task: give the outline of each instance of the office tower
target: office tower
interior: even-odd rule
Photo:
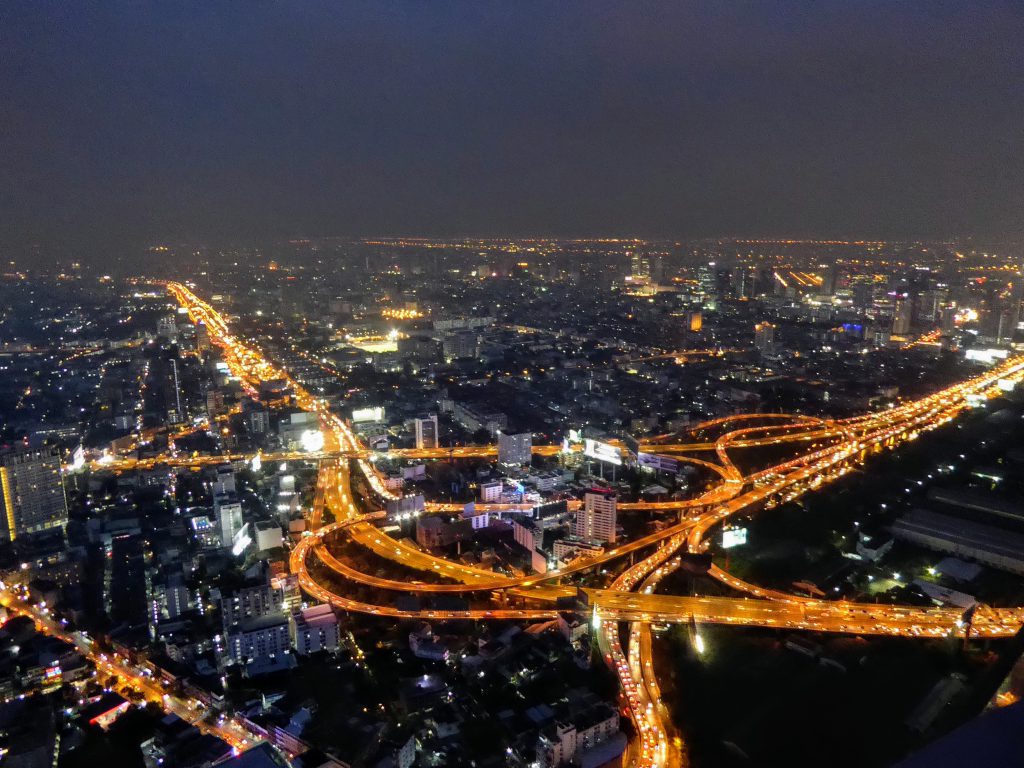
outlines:
[[[1003,343],[1012,340],[1016,327],[1016,312],[1007,307],[999,313],[997,331],[996,337],[997,343]]]
[[[575,520],[574,533],[577,537],[593,541],[614,543],[616,536],[616,496],[615,492],[596,489],[585,492],[583,508],[577,512]]]
[[[944,335],[947,334],[955,330],[955,323],[956,311],[953,306],[945,306],[941,311],[941,318],[940,327]]]
[[[209,333],[204,323],[199,323],[196,327],[196,349],[201,353],[210,349],[211,345]]]
[[[242,529],[244,524],[241,503],[228,496],[215,496],[214,501],[215,513],[219,526],[221,547],[231,548],[235,542],[236,537]]]
[[[157,323],[157,335],[168,339],[173,342],[177,340],[178,331],[175,319],[173,315],[169,315],[160,318]]]
[[[834,295],[838,286],[839,275],[839,271],[837,266],[833,264],[826,267],[822,275],[822,283],[819,292],[821,295],[830,296]]]
[[[435,448],[439,447],[439,435],[437,414],[431,414],[425,416],[417,417],[414,424],[415,428],[415,445],[417,449],[430,448]]]
[[[650,263],[647,257],[639,253],[633,253],[631,256],[631,279],[635,282],[647,282],[650,278]]]
[[[688,312],[688,330],[691,332],[700,332],[702,329],[702,312],[699,310]]]
[[[938,320],[940,311],[948,292],[942,289],[924,291],[920,297],[919,312],[919,316],[922,321],[934,322]]]
[[[476,358],[478,350],[478,336],[475,331],[467,330],[459,330],[446,335],[443,341],[443,355],[446,361],[450,361],[459,359]]]
[[[217,474],[212,486],[212,494],[216,497],[228,496],[237,493],[237,488],[233,468],[229,464],[217,466]]]
[[[6,539],[12,541],[23,536],[65,527],[68,520],[68,512],[60,468],[60,459],[58,450],[54,448],[42,448],[31,450],[17,450],[9,451],[0,456],[0,489],[2,493]]]
[[[172,423],[178,423],[186,420],[182,405],[180,385],[177,360],[173,358],[169,359],[170,370],[168,383],[172,391],[171,403],[173,407],[169,409],[168,420]]]
[[[655,285],[661,285],[664,280],[664,257],[661,255],[655,255],[650,258],[650,281]]]
[[[270,412],[266,409],[257,407],[247,412],[249,429],[253,434],[264,434],[268,432],[270,427]]]
[[[233,626],[250,619],[257,618],[281,612],[283,598],[282,594],[269,583],[241,587],[221,596],[220,607],[223,625],[226,633]]]
[[[893,320],[892,333],[898,336],[903,336],[910,333],[913,304],[912,300],[908,297],[897,299],[895,304]]]
[[[700,287],[700,293],[706,296],[715,296],[715,262],[711,261],[705,266],[701,266],[697,268],[697,283]]]
[[[755,348],[763,355],[771,355],[775,353],[775,325],[766,322],[755,325]]]
[[[498,431],[498,460],[501,465],[523,465],[530,464],[532,456],[532,433],[508,434]]]
[[[752,298],[754,294],[755,275],[752,268],[741,265],[735,265],[731,274],[731,281],[732,295],[737,298]]]

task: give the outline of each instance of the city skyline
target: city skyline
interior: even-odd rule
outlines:
[[[287,0],[77,3],[15,0],[0,7],[0,628],[0,763],[75,768],[905,768],[1019,764],[1024,698],[1024,382],[1024,6],[1002,1],[651,1]]]

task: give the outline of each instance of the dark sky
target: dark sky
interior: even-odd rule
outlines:
[[[1017,235],[1024,207],[1024,5],[1019,2],[771,2],[657,2],[399,1],[59,2],[5,0],[0,6],[0,245],[11,255],[30,243],[94,252],[114,244],[171,240],[248,239],[297,235],[428,234],[852,235],[875,236]]]

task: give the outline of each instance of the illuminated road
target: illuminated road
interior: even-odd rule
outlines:
[[[82,656],[94,664],[98,673],[117,680],[120,687],[135,690],[147,700],[158,705],[167,713],[174,714],[198,728],[202,732],[214,735],[238,750],[243,750],[254,745],[260,741],[242,725],[239,718],[227,717],[210,720],[204,703],[194,698],[174,695],[161,682],[146,671],[133,665],[129,660],[117,654],[107,654],[95,651],[91,640],[76,632],[68,632],[47,613],[40,609],[23,601],[9,589],[0,589],[0,603],[11,613],[31,618],[39,632],[58,638],[74,646]]]
[[[500,607],[449,611],[407,610],[355,600],[319,582],[308,568],[311,558],[339,584],[348,581],[383,590],[422,593],[495,591],[536,602],[575,592],[572,585],[548,587],[543,585],[648,548],[654,551],[622,572],[608,589],[583,590],[593,610],[601,644],[619,677],[641,739],[631,749],[631,763],[640,766],[682,765],[685,757],[671,736],[650,658],[649,622],[715,623],[793,630],[938,638],[960,630],[958,610],[814,600],[760,588],[714,567],[710,575],[751,596],[746,598],[652,595],[653,584],[678,561],[671,560],[682,547],[696,553],[707,549],[709,531],[733,515],[749,513],[814,490],[845,473],[872,452],[892,448],[946,422],[971,405],[971,399],[998,394],[1000,379],[1021,380],[1024,357],[1014,357],[982,374],[931,395],[881,412],[836,421],[780,414],[753,414],[727,417],[695,426],[693,434],[721,432],[711,441],[643,446],[653,452],[713,452],[718,462],[688,459],[713,469],[719,481],[697,498],[680,501],[623,503],[620,509],[689,511],[690,516],[665,529],[607,550],[601,555],[546,574],[510,577],[429,554],[407,541],[396,541],[371,523],[380,517],[359,516],[348,487],[348,459],[354,460],[379,500],[392,498],[369,459],[371,455],[341,419],[253,349],[233,338],[220,315],[180,284],[167,285],[195,321],[206,323],[212,341],[223,349],[228,366],[251,390],[267,379],[287,379],[301,408],[318,414],[325,434],[325,452],[303,458],[330,459],[323,462],[309,533],[292,550],[290,562],[304,592],[342,609],[393,617],[527,619],[552,617],[554,608]],[[329,541],[337,535],[401,566],[445,577],[444,584],[420,584],[363,573],[331,552]],[[982,638],[1013,635],[1024,621],[1024,608],[979,612],[971,631]],[[758,471],[743,472],[732,458],[737,449],[784,445],[801,454]],[[470,446],[433,452],[392,452],[407,458],[494,456],[494,446]],[[617,622],[632,622],[629,657],[619,647]],[[319,526],[323,508],[332,510],[335,522]],[[537,446],[538,451],[558,452],[558,446]]]

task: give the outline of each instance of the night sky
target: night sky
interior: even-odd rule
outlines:
[[[52,2],[0,3],[0,248],[13,257],[33,243],[92,255],[139,242],[248,240],[296,236],[394,234],[718,236],[744,235],[932,237],[1020,235],[1024,198],[1024,4],[979,2],[706,2],[461,2],[259,2]]]

